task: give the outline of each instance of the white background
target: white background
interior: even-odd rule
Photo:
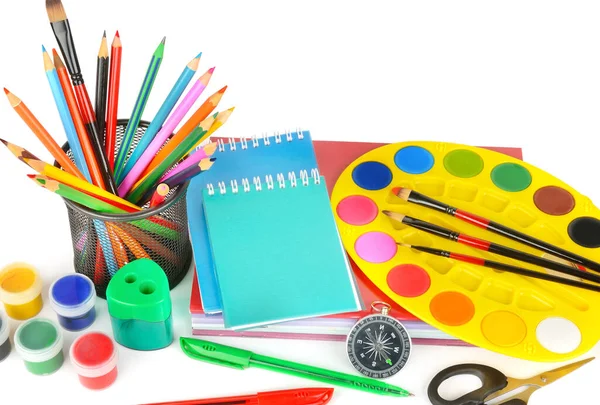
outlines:
[[[593,1],[434,1],[408,2],[244,1],[118,0],[88,1],[64,0],[89,90],[94,93],[96,54],[103,29],[108,31],[109,43],[118,28],[124,44],[120,117],[129,116],[151,54],[164,34],[167,38],[165,57],[144,118],[151,119],[186,63],[202,50],[201,71],[217,66],[206,96],[226,84],[230,86],[219,108],[238,107],[220,133],[225,136],[253,135],[300,126],[311,131],[314,139],[391,142],[422,139],[491,146],[522,146],[527,161],[559,177],[596,201],[600,201],[598,147],[600,128],[600,3]],[[53,376],[36,377],[28,373],[14,351],[0,366],[0,404],[129,404],[252,393],[258,391],[320,385],[312,382],[258,370],[237,371],[199,363],[186,358],[175,343],[167,349],[149,353],[120,349],[119,378],[112,388],[98,393],[82,389],[69,363]],[[31,172],[4,149],[0,150],[1,187],[0,266],[18,260],[30,262],[41,270],[46,287],[58,276],[74,271],[66,211],[60,199],[35,186],[24,174]],[[42,68],[41,45],[56,46],[42,1],[0,1],[0,83],[22,98],[60,143],[66,139]],[[416,346],[408,367],[389,381],[416,393],[415,399],[390,399],[338,388],[331,404],[428,404],[426,386],[439,369],[462,362],[477,362],[493,366],[514,377],[528,377],[559,365],[516,360],[475,348],[445,348]],[[226,343],[289,359],[352,373],[343,344],[293,341],[222,339]],[[598,361],[533,395],[530,405],[597,403]],[[6,102],[0,101],[1,136],[25,147],[42,158],[51,159]],[[176,337],[190,335],[189,302],[191,272],[173,293]],[[99,319],[91,329],[110,332],[105,302],[98,304]],[[460,379],[451,392],[473,387],[472,379]],[[77,334],[66,333],[65,349]],[[42,315],[54,318],[48,304]],[[19,323],[11,321],[13,333]]]

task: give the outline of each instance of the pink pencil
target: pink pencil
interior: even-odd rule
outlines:
[[[123,197],[129,192],[140,176],[169,137],[205,89],[214,69],[212,67],[208,72],[201,76],[188,92],[172,114],[133,167],[118,187],[118,192],[119,196]]]
[[[192,153],[185,159],[178,164],[174,169],[163,175],[159,182],[161,183],[184,170],[192,166],[199,164],[201,160],[206,158],[212,156],[216,150],[217,146],[217,142],[212,142],[200,149]]]

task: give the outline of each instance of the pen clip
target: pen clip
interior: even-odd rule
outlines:
[[[183,352],[190,358],[201,361],[242,370],[250,367],[250,360],[253,354],[249,351],[198,339],[181,337],[180,340],[180,346]]]

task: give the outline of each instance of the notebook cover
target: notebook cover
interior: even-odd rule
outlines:
[[[259,184],[220,187],[213,192],[205,188],[203,198],[205,215],[213,254],[214,266],[222,299],[225,328],[237,330],[293,320],[361,310],[362,306],[347,257],[339,236],[333,215],[324,178],[317,173],[292,180],[276,179],[279,172],[272,172],[270,181],[266,178]]]
[[[289,134],[290,138],[285,135],[281,137],[272,136],[267,138],[267,142],[263,139],[258,139],[256,143],[251,141],[243,142],[237,141],[233,150],[230,144],[223,144],[218,148],[213,157],[217,159],[211,170],[196,177],[191,181],[187,194],[187,212],[190,237],[203,303],[204,310],[208,313],[218,313],[222,311],[222,306],[219,288],[215,277],[213,260],[207,232],[204,214],[202,193],[208,183],[216,184],[221,181],[237,180],[241,185],[241,180],[247,177],[251,179],[255,176],[264,176],[270,174],[294,172],[299,176],[300,170],[310,170],[317,167],[316,159],[309,131],[301,131],[302,137],[295,132]],[[212,140],[217,141],[219,137]]]

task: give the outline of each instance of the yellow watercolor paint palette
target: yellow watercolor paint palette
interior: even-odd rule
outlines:
[[[600,337],[600,293],[517,275],[429,254],[398,246],[395,242],[432,247],[550,273],[554,272],[443,239],[391,220],[381,210],[389,210],[430,222],[475,237],[555,260],[547,254],[428,208],[404,201],[390,191],[396,187],[408,188],[452,206],[499,223],[594,261],[600,261],[600,212],[589,199],[556,178],[533,166],[503,154],[484,149],[456,144],[428,142],[405,142],[381,147],[365,154],[348,166],[336,183],[331,199],[343,244],[351,257],[374,284],[393,300],[424,321],[466,342],[514,357],[538,361],[562,361],[582,355],[594,346]]]

